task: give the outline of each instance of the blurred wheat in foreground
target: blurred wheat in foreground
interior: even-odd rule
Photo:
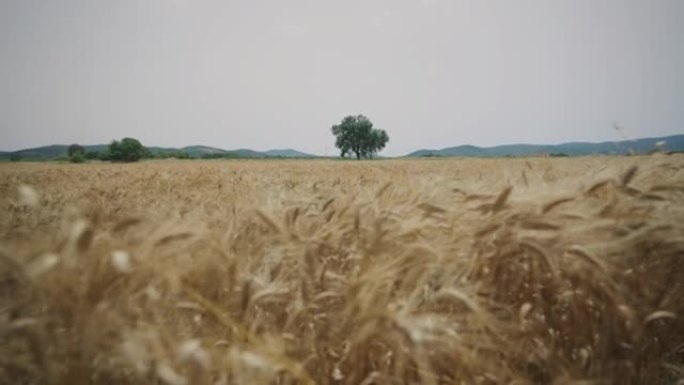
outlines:
[[[3,164],[0,174],[0,384],[542,384],[684,384],[684,156],[655,155],[650,157],[551,159],[441,160],[398,160],[369,162],[301,161],[173,161],[118,165]]]

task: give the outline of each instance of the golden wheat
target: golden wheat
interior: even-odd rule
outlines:
[[[676,384],[684,375],[684,156],[659,154],[647,157],[592,157],[568,159],[433,159],[360,162],[327,161],[165,161],[136,164],[3,164],[0,172],[0,382],[16,384],[396,384]]]

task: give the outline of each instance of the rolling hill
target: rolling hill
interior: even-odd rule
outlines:
[[[209,146],[199,145],[193,145],[180,148],[158,147],[153,146],[147,147],[152,154],[165,154],[182,152],[186,153],[191,157],[199,158],[212,156],[234,158],[281,158],[285,157],[290,158],[313,158],[317,156],[308,154],[291,149],[277,149],[261,152],[247,149],[227,150]],[[66,157],[68,153],[68,149],[69,145],[50,145],[33,148],[20,150],[12,152],[0,152],[0,160],[8,160],[13,156],[17,156],[24,160],[46,161]],[[96,151],[98,152],[105,151],[109,145],[101,144],[96,145],[83,145],[86,152]]]
[[[516,156],[526,156],[540,154],[575,156],[588,155],[615,155],[635,153],[649,153],[656,150],[676,152],[684,152],[684,135],[675,135],[666,137],[648,138],[611,142],[592,143],[588,142],[572,142],[554,145],[515,144],[490,147],[480,147],[469,145],[464,145],[437,150],[423,149],[407,154],[406,157],[428,157],[432,156],[471,157],[493,157]]]
[[[179,150],[184,152],[191,156],[195,157],[199,157],[206,154],[223,154],[228,151],[222,149],[208,146],[200,145],[194,145],[192,146],[187,146],[180,149]]]
[[[274,150],[265,151],[264,154],[275,157],[283,157],[304,158],[310,158],[315,156],[295,150],[291,149],[272,149]]]
[[[513,144],[490,147],[481,147],[470,145],[463,145],[436,150],[432,149],[424,149],[412,152],[404,157],[491,157],[524,156],[543,154],[575,156],[590,155],[615,155],[635,153],[645,154],[658,150],[669,152],[684,152],[684,135],[674,135],[672,136],[610,142],[591,143],[587,142],[572,142],[553,145],[533,144]],[[266,151],[257,151],[246,149],[227,150],[215,147],[200,145],[193,145],[180,148],[156,147],[147,147],[154,155],[183,152],[194,158],[305,158],[314,158],[318,156],[305,153],[292,149],[274,149]],[[23,160],[31,160],[44,161],[67,157],[68,145],[51,145],[20,150],[12,152],[0,151],[0,160],[8,160],[12,157],[18,157]],[[108,144],[84,145],[85,152],[96,151],[106,151]]]
[[[19,156],[21,159],[34,160],[49,160],[67,156],[69,145],[48,145],[50,146],[45,146],[20,150],[12,152],[0,152],[0,159],[8,159],[13,155]],[[104,151],[108,146],[106,145],[88,145],[83,146],[86,152],[95,151]]]

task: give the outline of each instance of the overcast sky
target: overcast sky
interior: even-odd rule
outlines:
[[[102,144],[126,136],[138,138],[144,145],[173,146],[204,144],[229,149],[293,148],[317,154],[337,154],[330,128],[346,115],[362,113],[391,135],[385,155],[402,155],[418,148],[440,148],[462,144],[551,143],[621,139],[612,124],[619,121],[629,138],[684,133],[684,0],[671,0],[210,0],[0,0],[0,150],[10,150],[56,143]]]

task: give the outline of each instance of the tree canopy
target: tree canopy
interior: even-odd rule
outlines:
[[[85,162],[85,151],[84,147],[78,144],[73,144],[68,147],[68,154],[69,160],[73,163],[81,163]]]
[[[109,160],[116,162],[135,162],[146,156],[148,152],[146,148],[136,139],[132,138],[125,138],[120,141],[113,140],[109,147],[109,152],[108,156]]]
[[[78,144],[73,144],[68,147],[68,156],[71,157],[78,153],[79,153],[82,155],[86,154],[85,153],[84,147]]]
[[[372,158],[380,151],[384,148],[389,139],[389,137],[385,130],[373,128],[373,123],[366,117],[362,115],[351,115],[344,118],[340,124],[332,126],[332,132],[336,139],[335,146],[341,150],[341,157],[345,157],[355,155],[357,159],[366,158]]]

